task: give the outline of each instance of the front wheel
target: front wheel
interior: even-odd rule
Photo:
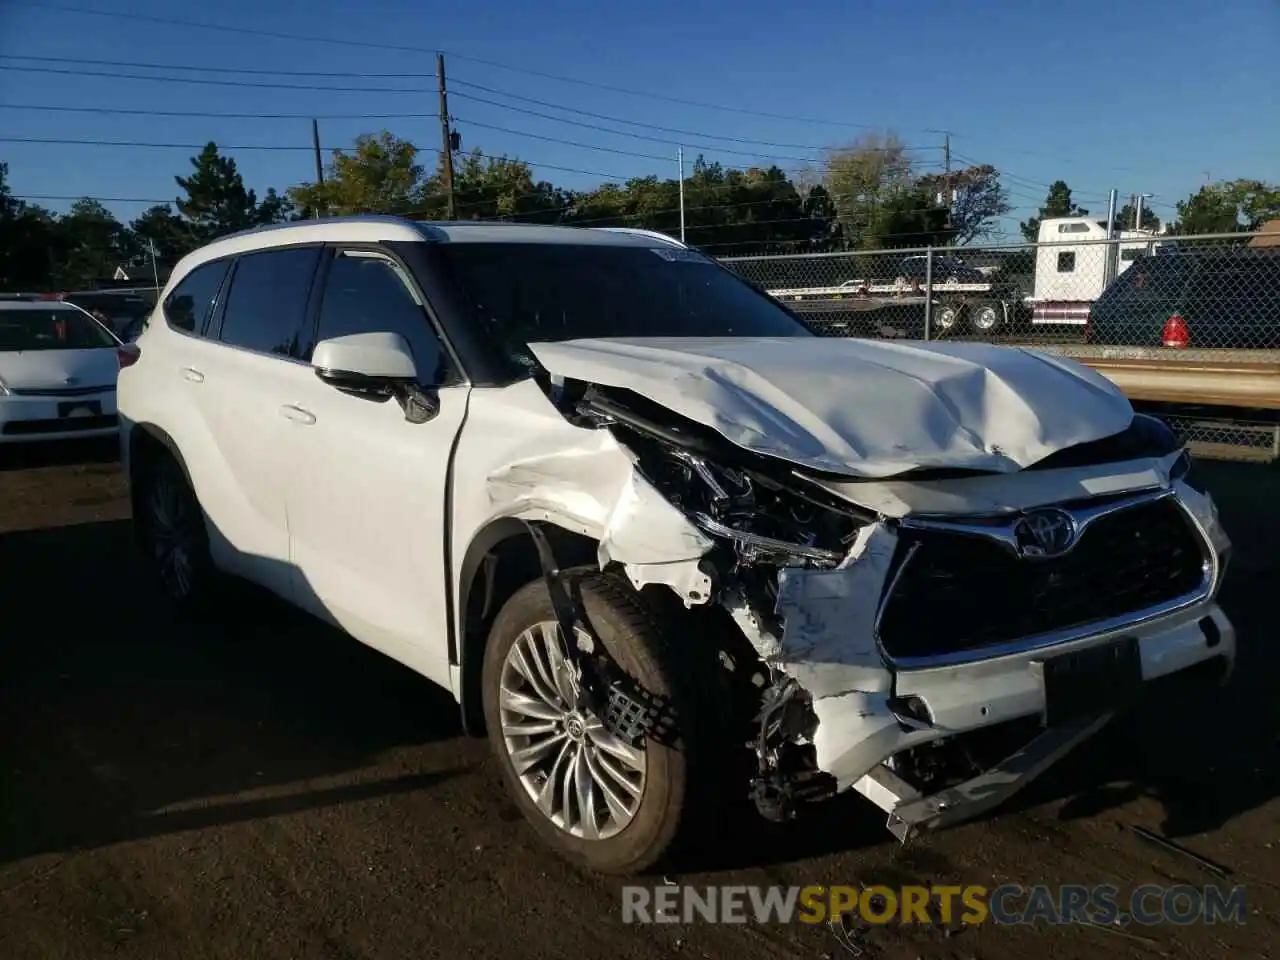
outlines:
[[[706,796],[698,762],[706,747],[707,732],[700,724],[704,708],[690,678],[694,670],[679,667],[669,633],[625,579],[596,570],[567,571],[570,591],[580,597],[588,620],[614,663],[650,692],[670,699],[680,732],[674,745],[649,739],[637,747],[609,733],[599,718],[577,705],[577,682],[547,589],[541,579],[522,588],[502,608],[491,630],[483,665],[483,704],[488,735],[516,803],[539,837],[560,855],[588,869],[617,875],[644,871],[663,858],[685,832]]]

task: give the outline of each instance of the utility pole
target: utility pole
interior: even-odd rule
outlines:
[[[312,135],[316,181],[318,186],[323,186],[324,182],[323,170],[317,120],[313,118],[312,125]],[[314,218],[319,219],[321,215],[318,205],[313,211]]]
[[[943,147],[944,157],[944,172],[949,174],[951,170],[951,160],[950,137],[949,133],[944,135],[944,143]]]
[[[1118,275],[1118,259],[1117,255],[1118,245],[1108,242],[1105,246],[1104,277],[1104,284],[1109,284]],[[1116,237],[1116,208],[1118,191],[1113,187],[1109,194],[1108,212],[1106,234],[1106,239],[1111,242]]]
[[[680,226],[680,242],[685,243],[685,198],[683,164],[683,147],[678,145],[679,190]]]
[[[452,151],[453,153],[453,138],[450,127],[447,99],[444,56],[437,53],[437,67],[439,98],[439,116],[442,134],[442,162],[447,204],[447,216],[450,221],[456,219]]]

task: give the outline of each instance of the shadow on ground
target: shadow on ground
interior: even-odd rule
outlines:
[[[247,587],[233,587],[218,622],[186,623],[169,616],[136,562],[130,521],[111,521],[0,535],[0,604],[6,624],[0,647],[0,861],[223,823],[420,788],[436,778],[412,773],[388,782],[363,782],[355,772],[387,748],[458,736],[458,711],[450,696],[387,658]],[[299,785],[345,774],[340,784]],[[174,803],[188,805],[178,812],[156,812]],[[285,796],[262,794],[288,783]]]
[[[0,472],[28,470],[46,467],[112,463],[120,460],[118,440],[114,436],[109,438],[56,442],[41,442],[0,445]]]

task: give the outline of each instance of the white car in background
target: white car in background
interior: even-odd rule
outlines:
[[[0,300],[0,443],[113,436],[117,432],[116,389],[121,341],[86,311],[69,303],[39,300]]]

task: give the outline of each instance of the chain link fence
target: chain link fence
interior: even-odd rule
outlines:
[[[1277,235],[1237,234],[1188,237],[1127,235],[1119,239],[1075,239],[1064,233],[1063,241],[1050,243],[731,258],[721,260],[729,268],[782,301],[822,335],[846,337],[900,337],[931,340],[963,339],[1010,343],[1147,347],[1174,350],[1272,350],[1280,360],[1280,247],[1260,245]],[[1085,223],[1067,223],[1059,226],[1089,228]]]
[[[1142,361],[1218,361],[1280,364],[1280,236],[1254,233],[1184,237],[1126,232],[1116,239],[1097,239],[1086,221],[1059,223],[1060,242],[725,258],[721,262],[742,277],[780,300],[820,336],[980,341],[1041,347],[1085,360],[1121,356]],[[1219,422],[1182,417],[1178,427],[1208,455],[1245,451],[1245,459],[1278,459],[1274,428],[1264,424]]]

